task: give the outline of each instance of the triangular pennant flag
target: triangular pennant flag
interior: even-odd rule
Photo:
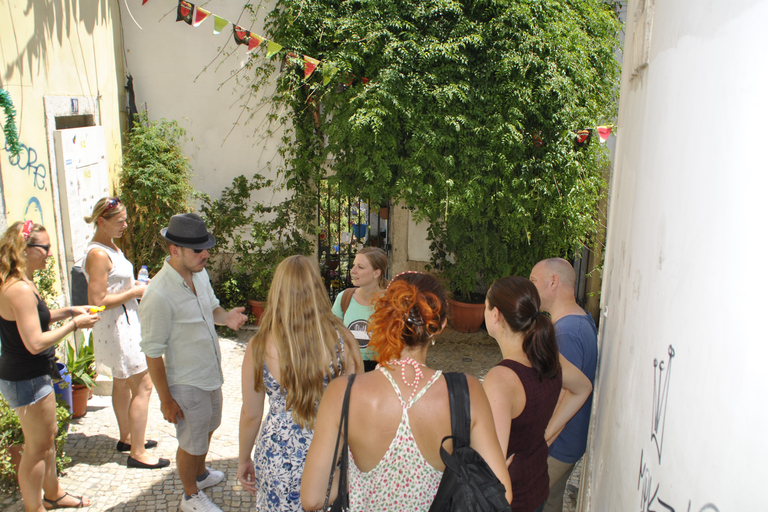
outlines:
[[[248,53],[253,51],[258,48],[258,47],[265,39],[261,36],[257,34],[251,32],[249,35],[250,37],[248,45]]]
[[[578,130],[575,139],[575,144],[576,148],[581,148],[586,147],[589,145],[593,131],[592,129],[588,129],[584,130]]]
[[[192,25],[194,6],[195,5],[185,0],[179,0],[177,11],[177,21],[183,21],[190,25]]]
[[[146,4],[148,0],[142,0],[142,5]]]
[[[305,72],[304,70],[305,79],[309,78],[316,68],[320,60],[309,57],[305,55],[304,57],[305,65]]]
[[[276,43],[270,40],[268,43],[267,53],[266,58],[270,58],[280,51],[281,49],[282,51],[283,46]]]
[[[331,64],[324,63],[322,68],[323,80],[323,84],[326,85],[329,83],[332,77],[339,69]]]
[[[600,142],[605,143],[611,134],[614,127],[614,125],[607,126],[601,126],[597,127]]]
[[[241,45],[248,45],[250,38],[250,32],[236,25],[233,25],[234,41],[235,39],[236,44]]]
[[[193,24],[192,22],[193,27],[198,27],[206,18],[212,14],[208,11],[199,7],[198,6],[195,10]]]
[[[223,29],[225,28],[229,21],[219,16],[214,14],[214,25],[213,34],[216,35],[220,34]]]

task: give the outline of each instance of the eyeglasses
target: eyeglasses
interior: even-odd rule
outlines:
[[[203,252],[203,250],[206,250],[204,249],[193,249],[193,250],[195,254],[199,254]]]
[[[27,244],[27,247],[35,247],[43,249],[46,253],[48,253],[51,247],[51,244],[41,245],[43,244]]]
[[[121,204],[122,204],[121,200],[119,198],[115,197],[116,198],[111,198],[106,201],[105,207],[101,215],[102,216],[107,212]]]

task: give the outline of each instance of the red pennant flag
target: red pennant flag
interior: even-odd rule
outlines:
[[[194,13],[194,20],[192,24],[194,27],[198,27],[207,17],[211,15],[211,12],[205,10],[201,8],[197,7]]]
[[[148,0],[142,0],[142,5],[146,4]]]
[[[194,8],[194,4],[191,3],[185,0],[179,0],[177,11],[177,21],[183,21],[192,26]]]
[[[369,79],[364,77],[362,77],[361,80],[363,85],[367,85],[369,83]]]
[[[575,144],[577,148],[582,148],[588,146],[591,140],[593,129],[587,129],[585,130],[581,130],[577,131],[577,134],[575,138]]]
[[[258,47],[264,39],[263,37],[257,34],[253,33],[249,33],[248,52],[249,53],[258,48]]]
[[[601,126],[597,127],[600,142],[605,143],[611,134],[614,127],[614,125],[607,126]]]
[[[250,40],[250,32],[236,25],[233,25],[234,41],[235,39],[236,44],[241,45],[248,45]]]
[[[304,57],[305,65],[305,72],[304,70],[305,79],[309,78],[316,68],[320,60],[309,57],[305,55]]]

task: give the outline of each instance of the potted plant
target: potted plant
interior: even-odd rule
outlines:
[[[85,342],[84,336],[75,334],[75,341],[66,343],[66,366],[72,382],[72,404],[73,412],[72,417],[77,418],[83,416],[86,412],[87,402],[89,398],[91,389],[96,385],[95,378],[96,378],[95,363],[92,342],[93,338],[92,332],[88,343]]]
[[[251,197],[252,192],[272,186],[272,181],[256,173],[250,180],[240,175],[223,191],[220,199],[212,200],[209,196],[202,195],[201,213],[209,229],[217,239],[217,244],[211,253],[214,264],[210,270],[213,289],[222,306],[226,308],[248,305],[256,323],[263,309],[262,301],[266,300],[276,266],[286,257],[295,254],[310,254],[313,248],[299,226],[296,200],[292,198],[287,199],[275,206],[267,206]]]
[[[15,482],[23,448],[24,438],[18,416],[10,407],[4,399],[0,396],[0,480],[11,482]],[[60,473],[70,461],[63,451],[67,436],[68,425],[71,417],[67,405],[58,399],[56,412],[58,428],[55,440],[57,469]]]

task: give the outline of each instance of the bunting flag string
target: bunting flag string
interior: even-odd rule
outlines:
[[[182,21],[193,27],[199,27],[209,16],[213,15],[214,23],[213,34],[218,35],[231,22],[220,16],[195,5],[187,0],[179,0],[177,10],[177,22]],[[249,54],[259,48],[263,42],[267,40],[267,48],[266,59],[270,58],[282,50],[284,46],[232,23],[234,40],[237,45],[245,45]],[[304,75],[307,80],[322,63],[323,84],[327,85],[331,79],[338,71],[337,67],[306,55],[301,55],[304,62]],[[362,78],[364,84],[368,84],[368,79]],[[143,6],[149,0],[142,0]],[[296,59],[299,55],[292,54]]]

